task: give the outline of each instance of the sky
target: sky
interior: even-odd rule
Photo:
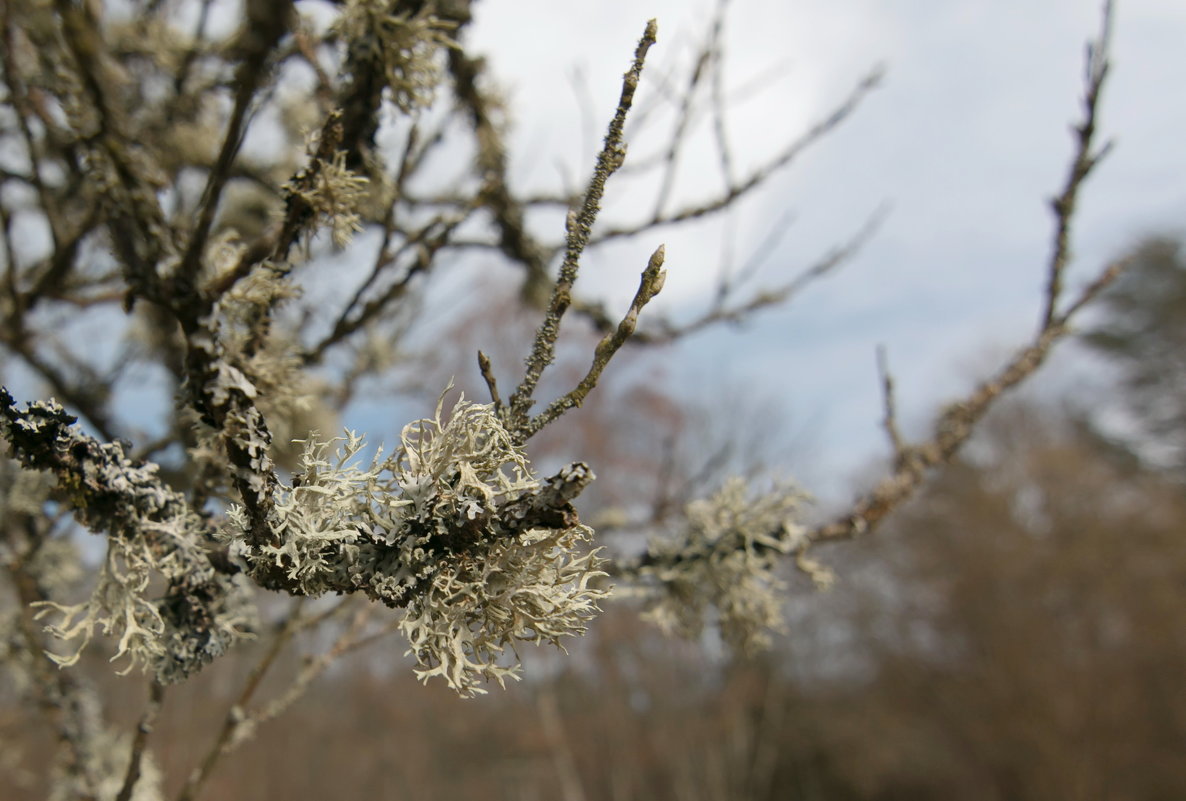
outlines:
[[[900,413],[908,433],[922,434],[931,412],[998,366],[1037,326],[1053,223],[1048,201],[1062,186],[1072,152],[1069,125],[1080,117],[1085,43],[1099,31],[1101,3],[1080,0],[921,2],[732,0],[725,20],[725,87],[745,92],[728,110],[726,131],[742,174],[821,117],[871,68],[883,66],[886,78],[849,121],[720,221],[691,231],[666,229],[616,248],[587,264],[578,288],[624,308],[653,247],[666,242],[668,280],[658,310],[679,320],[703,308],[723,262],[740,262],[781,222],[793,217],[753,285],[777,284],[852,235],[874,210],[887,203],[891,211],[872,240],[842,270],[808,289],[786,308],[761,314],[747,325],[694,336],[670,355],[681,386],[709,397],[724,380],[778,401],[804,450],[787,461],[826,491],[884,449],[875,349],[884,344],[897,382]],[[597,140],[615,105],[622,75],[648,17],[659,19],[659,43],[650,53],[637,107],[653,103],[663,81],[682,74],[714,17],[716,2],[482,0],[469,43],[486,54],[513,110],[512,161],[516,186],[542,190],[587,174]],[[1180,88],[1186,84],[1186,4],[1176,0],[1121,0],[1116,7],[1110,81],[1104,92],[1101,136],[1116,147],[1085,187],[1076,224],[1071,290],[1146,234],[1186,231],[1186,106]],[[722,186],[709,128],[703,124],[676,182],[677,201],[706,197]],[[625,220],[651,210],[654,192],[625,182],[607,195],[606,217]],[[654,152],[662,125],[637,136],[631,154]],[[1075,376],[1073,355],[1054,360],[1053,373]]]

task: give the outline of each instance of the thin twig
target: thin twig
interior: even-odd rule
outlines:
[[[249,274],[261,262],[270,259],[275,265],[283,265],[300,237],[306,230],[315,213],[309,202],[298,191],[288,191],[285,196],[285,216],[277,229],[256,239],[241,255],[236,266],[217,282],[209,287],[208,303],[220,296]],[[331,162],[344,134],[340,112],[334,110],[326,116],[317,140],[317,150],[312,154],[307,165],[295,173],[290,182],[297,188],[310,188],[315,186],[324,165]],[[286,268],[276,266],[277,273],[282,275]]]
[[[711,44],[707,44],[700,53],[690,75],[686,89],[681,94],[681,100],[674,129],[668,138],[668,148],[662,159],[663,166],[660,186],[656,196],[652,218],[657,219],[661,218],[673,188],[676,171],[679,163],[679,153],[687,138],[696,93],[712,59]]]
[[[894,391],[894,381],[888,365],[888,358],[884,345],[879,345],[877,349],[877,361],[878,371],[881,379],[884,413],[883,426],[889,439],[896,459],[901,459],[907,452],[898,425],[896,413],[896,401]]]
[[[27,89],[18,68],[14,55],[16,48],[13,32],[16,28],[11,17],[13,8],[6,2],[3,6],[3,51],[0,55],[0,67],[3,71],[4,84],[7,91],[7,99],[13,107],[17,124],[30,162],[29,181],[37,193],[41,210],[49,226],[54,253],[60,249],[62,233],[64,229],[62,216],[58,205],[42,179],[43,165],[43,155],[29,124],[29,119],[35,115],[28,98]]]
[[[1112,142],[1105,143],[1097,152],[1091,151],[1096,130],[1098,109],[1102,90],[1110,68],[1108,56],[1112,31],[1113,5],[1112,0],[1105,0],[1100,32],[1096,41],[1086,44],[1085,89],[1082,121],[1073,127],[1076,140],[1076,148],[1063,189],[1050,203],[1056,219],[1054,240],[1048,270],[1046,300],[1043,310],[1040,330],[1044,330],[1052,324],[1056,316],[1065,270],[1071,258],[1070,244],[1071,228],[1080,189],[1088,176],[1111,149]]]
[[[174,278],[174,290],[186,295],[194,290],[203,252],[223,190],[229,178],[230,169],[243,141],[248,113],[259,86],[266,76],[264,64],[287,29],[292,11],[292,0],[249,0],[246,4],[247,15],[239,42],[243,57],[235,76],[235,97],[232,111],[217,159],[209,175],[198,209],[198,218]]]
[[[459,104],[467,111],[478,148],[477,159],[482,184],[477,198],[492,215],[498,234],[498,248],[508,258],[522,265],[526,271],[526,281],[529,288],[544,287],[550,284],[547,266],[549,258],[547,251],[527,229],[525,205],[515,198],[509,187],[509,172],[507,154],[503,133],[495,119],[497,106],[479,86],[485,63],[483,59],[470,57],[458,48],[449,50],[448,62]]]
[[[173,77],[174,109],[183,101],[188,99],[185,93],[185,86],[197,57],[202,51],[202,46],[213,0],[201,0],[197,19],[195,23],[189,46],[185,48],[176,72]]]
[[[286,691],[261,708],[245,715],[244,719],[254,726],[258,726],[279,716],[306,692],[311,683],[342,656],[352,650],[362,641],[372,642],[374,638],[364,638],[360,636],[376,609],[375,605],[369,604],[361,607],[356,611],[350,623],[327,651],[315,657],[309,658]]]
[[[150,696],[145,709],[137,726],[132,745],[130,759],[123,784],[114,801],[130,801],[136,785],[141,775],[141,765],[149,736],[153,729],[162,705],[165,690],[165,686],[153,680],[150,684]]]
[[[575,388],[553,402],[540,414],[531,420],[522,430],[525,438],[530,437],[573,407],[579,407],[590,392],[596,385],[602,373],[612,358],[631,336],[636,328],[639,315],[644,307],[662,290],[666,276],[666,270],[662,269],[666,250],[661,244],[649,260],[647,268],[643,271],[638,289],[629,309],[614,331],[605,335],[596,346],[592,364],[584,377]]]
[[[623,133],[626,118],[632,105],[649,48],[657,41],[657,22],[651,19],[636,49],[633,64],[625,76],[618,105],[610,125],[591,180],[580,209],[569,211],[566,253],[543,321],[537,332],[531,355],[527,359],[524,377],[509,401],[509,412],[512,430],[526,430],[535,389],[544,370],[552,363],[561,320],[572,301],[571,292],[578,273],[581,256],[590,239],[592,228],[599,211],[607,180],[624,162],[626,155]]]
[[[879,85],[883,73],[880,68],[872,71],[861,80],[844,100],[800,137],[789,145],[780,153],[756,169],[743,182],[729,186],[726,191],[711,199],[687,206],[668,215],[656,216],[639,224],[609,229],[592,238],[589,245],[619,238],[633,236],[658,227],[686,222],[719,212],[729,207],[737,200],[763,184],[778,170],[792,162],[812,145],[819,141],[843,122],[855,111],[865,97]]]
[[[710,36],[710,50],[712,54],[711,97],[711,106],[713,121],[713,129],[723,179],[727,187],[735,184],[732,153],[728,140],[725,115],[726,109],[726,96],[724,90],[724,55],[723,34],[724,22],[729,0],[719,0],[717,13]]]
[[[305,602],[305,598],[297,598],[262,658],[252,667],[234,704],[230,707],[218,734],[201,762],[188,777],[177,797],[177,801],[193,801],[198,795],[220,758],[227,750],[243,720],[243,710],[251,700],[266,675],[283,649],[297,632],[303,627],[301,612]]]
[[[1077,297],[1064,313],[1060,315],[1029,345],[1018,352],[1011,361],[992,378],[979,385],[971,395],[946,407],[935,423],[933,435],[925,442],[903,448],[914,458],[900,460],[894,471],[858,500],[848,512],[810,532],[807,538],[811,542],[850,538],[870,530],[907,499],[920,487],[929,470],[949,461],[969,437],[997,398],[1030,376],[1043,364],[1053,347],[1069,333],[1071,316],[1093,300],[1119,276],[1131,261],[1123,260],[1109,264]]]
[[[876,210],[850,240],[834,248],[805,270],[782,286],[758,290],[748,300],[732,305],[727,304],[729,292],[719,293],[712,307],[689,322],[678,324],[665,320],[652,321],[646,328],[634,332],[629,342],[635,345],[653,345],[666,344],[714,325],[725,323],[740,323],[763,309],[786,305],[814,282],[824,277],[853,258],[875,233],[888,212],[887,205]],[[573,305],[574,310],[589,319],[599,331],[612,331],[616,323],[603,308],[597,305],[577,302]]]
[[[118,91],[110,64],[112,60],[101,35],[101,27],[88,4],[75,5],[68,0],[55,0],[62,36],[75,63],[76,73],[95,112],[97,129],[87,133],[82,142],[95,157],[86,172],[110,173],[99,178],[101,196],[106,202],[106,220],[113,249],[124,266],[129,288],[129,304],[136,295],[163,302],[155,267],[168,245],[164,216],[144,166],[133,159],[125,144],[132,140],[127,134],[124,110],[117,105]],[[108,164],[109,171],[95,165]]]
[[[491,362],[488,356],[480,350],[478,352],[478,361],[481,374],[488,388],[492,402],[496,411],[502,410],[502,403],[497,386],[497,382],[493,372]]]
[[[434,220],[414,235],[408,238],[397,253],[390,255],[391,263],[397,261],[402,253],[410,250],[414,255],[402,276],[391,284],[382,294],[366,302],[358,313],[352,318],[346,317],[361,295],[361,290],[342,312],[330,333],[304,355],[305,364],[319,363],[328,349],[341,342],[383,314],[396,301],[406,296],[413,280],[418,276],[430,270],[436,262],[436,254],[448,244],[453,232],[467,219],[468,215],[455,215],[451,218]]]

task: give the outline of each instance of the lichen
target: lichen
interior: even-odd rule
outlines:
[[[650,549],[652,561],[641,573],[653,581],[655,592],[644,615],[663,629],[690,638],[698,636],[714,615],[723,639],[736,650],[748,653],[768,647],[773,632],[783,629],[782,603],[785,583],[777,571],[785,556],[806,545],[805,528],[797,521],[806,496],[791,484],[781,484],[762,494],[752,494],[744,479],[730,478],[713,496],[688,503],[681,529],[676,534],[654,540]]]
[[[325,159],[317,156],[319,148],[319,135],[310,135],[307,147],[308,153],[316,162],[300,172],[283,187],[285,191],[302,199],[314,213],[315,225],[329,225],[334,245],[342,249],[349,243],[355,233],[363,229],[359,209],[365,198],[369,182],[368,178],[347,168],[345,151],[338,150]]]
[[[384,78],[391,99],[401,111],[407,112],[430,105],[441,78],[441,48],[453,45],[449,34],[454,26],[436,17],[428,9],[414,15],[396,11],[397,3],[392,0],[348,0],[335,27],[353,51],[367,61],[375,62]]]
[[[423,679],[440,676],[464,697],[482,692],[481,680],[503,681],[518,674],[518,665],[501,663],[516,640],[561,645],[562,638],[581,634],[608,591],[593,580],[602,575],[600,556],[585,547],[593,532],[567,513],[568,488],[584,486],[593,476],[580,464],[545,483],[534,476],[525,455],[490,406],[458,400],[445,421],[442,397],[433,417],[412,422],[403,429],[400,448],[387,459],[380,452],[367,463],[360,458],[364,439],[348,431],[344,439],[329,442],[309,439],[293,482],[275,492],[276,542],[254,549],[247,544],[248,522],[241,508],[231,509],[229,538],[262,581],[279,570],[288,591],[314,596],[331,591],[359,591],[405,613],[400,626]],[[548,498],[554,508],[545,513],[530,502]]]
[[[212,534],[205,520],[191,510],[183,497],[160,480],[157,465],[130,459],[122,442],[101,443],[78,431],[73,420],[55,401],[35,403],[19,412],[6,390],[0,390],[0,430],[25,468],[51,471],[80,524],[106,535],[107,550],[95,584],[86,600],[72,605],[50,600],[38,603],[37,618],[46,619],[48,632],[74,645],[72,650],[49,657],[62,666],[74,664],[97,632],[117,638],[114,660],[125,659],[124,673],[138,666],[154,673],[158,681],[168,684],[185,678],[225,652],[252,624],[253,608],[246,586],[228,574],[215,570],[206,546]]]

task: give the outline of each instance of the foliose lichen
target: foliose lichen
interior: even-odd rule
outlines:
[[[237,553],[261,578],[278,573],[289,591],[313,596],[328,592],[359,591],[405,613],[400,626],[418,663],[418,677],[440,676],[464,697],[484,692],[479,682],[517,676],[517,664],[503,664],[505,653],[517,640],[561,645],[562,638],[581,634],[609,590],[598,583],[602,559],[586,546],[593,532],[579,523],[567,499],[593,477],[583,465],[574,465],[546,482],[534,477],[526,457],[491,407],[458,399],[446,421],[441,398],[433,417],[412,422],[403,429],[400,448],[389,458],[377,453],[368,463],[360,458],[364,439],[348,431],[344,441],[307,441],[300,467],[291,484],[278,489],[275,496],[276,542],[256,549],[247,545],[248,522],[240,508],[231,509],[229,534]]]
[[[75,664],[97,630],[118,639],[113,661],[126,658],[124,673],[138,666],[154,672],[158,682],[171,683],[184,679],[226,651],[238,639],[247,635],[253,621],[253,605],[246,585],[227,572],[216,570],[208,548],[212,533],[206,521],[191,510],[184,498],[159,479],[157,465],[130,459],[122,442],[100,443],[72,426],[75,421],[55,401],[37,402],[18,412],[8,391],[0,389],[0,431],[24,467],[52,472],[57,480],[57,488],[72,506],[77,521],[106,536],[107,550],[88,599],[70,605],[51,600],[39,603],[38,618],[48,619],[47,631],[76,645],[70,653],[49,655],[62,666]]]
[[[642,569],[642,575],[652,580],[654,591],[645,616],[663,629],[693,639],[714,617],[724,641],[736,650],[749,653],[768,647],[772,632],[782,630],[785,582],[777,572],[785,556],[806,546],[806,529],[798,521],[806,496],[791,484],[781,484],[764,493],[752,493],[744,479],[730,478],[713,496],[688,503],[681,530],[674,535],[655,539],[650,546],[651,563]]]

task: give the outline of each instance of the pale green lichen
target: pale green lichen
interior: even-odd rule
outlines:
[[[688,503],[679,535],[655,540],[650,547],[651,563],[641,571],[658,585],[645,616],[665,630],[687,637],[697,637],[714,614],[723,639],[736,650],[749,653],[769,646],[772,632],[783,629],[782,608],[785,584],[778,571],[786,555],[806,546],[805,528],[797,521],[806,496],[791,484],[781,484],[762,494],[752,494],[744,480],[732,477],[713,496]]]
[[[431,7],[414,15],[396,11],[397,3],[393,0],[348,0],[334,28],[345,40],[356,57],[375,62],[384,77],[390,98],[401,111],[407,112],[430,105],[442,76],[441,49],[453,45],[450,35],[454,25],[431,14]]]
[[[156,539],[109,537],[107,551],[89,598],[78,604],[64,604],[52,601],[37,603],[36,619],[51,618],[46,630],[56,638],[75,643],[72,652],[46,655],[62,667],[74,665],[97,632],[119,638],[111,661],[126,660],[121,676],[138,667],[153,671],[158,682],[171,683],[182,680],[226,651],[232,642],[247,635],[256,618],[248,589],[234,579],[214,576],[203,550],[174,528],[158,526]],[[169,585],[163,597],[152,597],[149,589],[154,579],[163,576]]]
[[[273,309],[301,295],[301,290],[278,268],[266,261],[225,291],[216,305],[217,336],[227,357],[218,365],[228,380],[235,378],[231,370],[238,370],[249,384],[240,384],[262,413],[275,440],[269,455],[281,466],[292,469],[296,464],[301,450],[290,443],[311,430],[337,428],[338,416],[325,402],[325,386],[303,367],[299,338],[288,323],[273,316]],[[225,229],[208,243],[205,259],[206,278],[211,285],[224,281],[237,266],[246,248],[233,229]],[[190,450],[192,461],[204,467],[206,476],[227,475],[230,471],[225,440],[227,430],[218,431],[208,426],[197,426],[197,442]],[[196,414],[189,414],[191,423],[198,423]]]
[[[365,198],[369,180],[346,167],[346,152],[338,149],[330,158],[318,158],[319,139],[318,135],[311,135],[308,142],[307,151],[316,162],[300,172],[282,187],[285,191],[304,200],[315,215],[315,224],[329,225],[333,243],[341,249],[348,244],[355,233],[363,229],[359,208]]]
[[[153,671],[159,683],[181,681],[224,652],[247,631],[254,611],[246,587],[227,574],[216,570],[206,549],[210,531],[205,520],[191,510],[185,500],[160,479],[157,465],[130,459],[122,442],[101,443],[78,431],[73,419],[55,402],[38,402],[18,411],[11,396],[0,387],[0,431],[23,466],[55,474],[58,492],[72,505],[77,521],[106,536],[107,551],[88,599],[71,605],[51,599],[37,604],[37,618],[49,618],[48,632],[75,645],[70,652],[49,656],[62,666],[74,664],[97,632],[118,638],[114,660],[126,658],[125,672],[137,666]],[[41,567],[54,570],[52,561]]]
[[[492,679],[501,682],[517,674],[519,666],[501,664],[507,648],[519,641],[560,645],[563,637],[581,634],[609,590],[596,584],[603,561],[586,547],[593,531],[569,518],[520,525],[528,507],[522,501],[550,491],[531,471],[528,460],[491,407],[458,400],[446,421],[441,400],[434,416],[405,426],[398,451],[386,459],[379,453],[368,464],[359,458],[364,440],[350,432],[336,444],[309,440],[292,485],[280,488],[275,495],[275,543],[252,550],[246,546],[247,519],[239,507],[229,512],[236,549],[258,574],[281,570],[290,590],[308,595],[355,590],[405,612],[400,626],[418,663],[417,675],[424,679],[439,675],[464,697],[483,692],[479,682]],[[572,483],[592,478],[583,474]]]

